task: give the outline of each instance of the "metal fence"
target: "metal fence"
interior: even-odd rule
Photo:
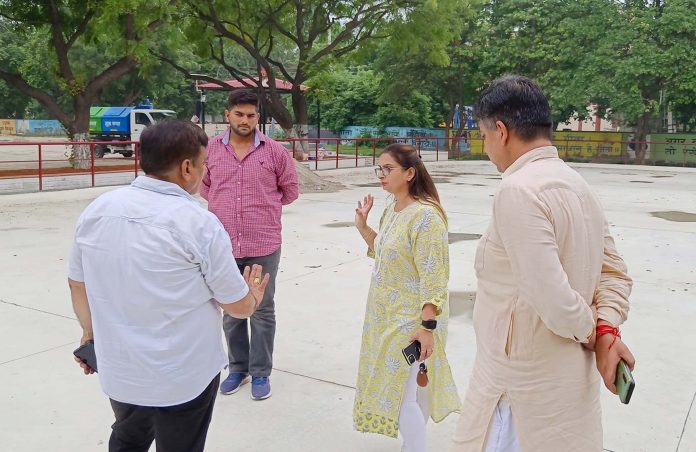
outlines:
[[[116,144],[112,142],[85,142],[51,141],[11,142],[0,142],[0,193],[24,192],[81,188],[123,184],[129,182],[140,173],[139,162],[139,142],[119,141],[118,145],[133,145],[134,155],[129,158],[118,156],[106,159],[98,158],[94,148],[101,144]],[[89,146],[89,154],[87,158],[70,161],[69,157],[72,147],[78,145]]]
[[[111,142],[86,142],[50,141],[16,142],[0,142],[0,193],[25,192],[127,184],[141,172],[138,159],[139,142],[119,142],[120,145],[134,144],[134,155],[128,158],[116,155],[99,158],[95,151],[97,144],[115,144]],[[311,170],[321,170],[370,166],[375,165],[382,149],[392,143],[406,143],[414,146],[424,161],[463,160],[478,160],[487,159],[483,149],[483,141],[477,137],[458,138],[414,137],[394,138],[364,138],[278,139],[296,158],[301,153],[305,155],[305,163]],[[626,164],[635,163],[635,148],[642,144],[634,141],[580,140],[557,140],[553,143],[558,148],[560,157],[566,161]],[[647,150],[644,164],[672,166],[696,166],[696,141],[681,140],[677,142],[671,140],[643,142]],[[88,158],[81,161],[69,162],[68,157],[73,145],[87,145],[90,150]]]

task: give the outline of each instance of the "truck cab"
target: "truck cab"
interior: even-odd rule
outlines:
[[[145,128],[162,120],[176,118],[176,113],[171,110],[163,110],[153,109],[151,105],[142,105],[135,107],[90,107],[90,138],[95,141],[111,142],[95,145],[95,157],[101,158],[107,153],[119,153],[126,157],[131,157],[134,153],[134,145],[122,143],[118,142],[135,142],[140,140],[140,136]]]

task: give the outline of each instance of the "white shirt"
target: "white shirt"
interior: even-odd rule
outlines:
[[[85,210],[78,221],[69,266],[69,278],[85,282],[92,319],[100,381],[104,392],[115,401],[144,406],[173,406],[192,400],[200,394],[228,362],[221,342],[221,310],[214,302],[233,303],[245,297],[249,290],[235,263],[229,236],[216,216],[202,208],[194,198],[177,185],[141,175],[129,186],[102,195]]]

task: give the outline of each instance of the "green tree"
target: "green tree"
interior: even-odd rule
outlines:
[[[251,75],[223,62],[224,46],[229,45],[241,47],[254,59],[258,66],[257,74],[262,72],[268,76],[268,90],[264,92],[269,109],[280,125],[294,136],[302,138],[307,136],[308,109],[306,95],[301,86],[327,69],[333,62],[350,54],[369,41],[392,34],[404,23],[421,20],[423,14],[437,8],[440,4],[455,1],[407,0],[386,1],[333,0],[329,1],[309,0],[298,1],[274,0],[260,3],[252,0],[233,2],[209,0],[204,2],[190,1],[189,5],[204,26],[204,30],[193,28],[193,35],[215,43],[210,45],[211,56],[226,67],[234,77],[241,78]],[[276,77],[290,82],[293,116],[289,113],[280,95],[275,89]],[[435,42],[440,34],[436,23],[430,23],[433,31],[430,41]],[[425,39],[422,34],[412,33],[420,39]],[[324,89],[312,84],[311,88]]]
[[[696,90],[693,74],[695,61],[696,21],[692,12],[696,7],[695,0],[652,1],[644,0],[579,0],[575,2],[556,0],[499,0],[488,2],[484,11],[484,22],[489,29],[483,45],[486,50],[484,72],[492,77],[507,72],[514,72],[536,78],[547,92],[557,121],[562,122],[575,113],[583,118],[588,104],[598,105],[600,115],[608,112],[636,128],[636,157],[639,164],[644,161],[646,148],[644,144],[648,131],[660,128],[659,114],[672,105],[679,111],[688,111],[689,99]]]
[[[319,99],[322,103],[321,119],[322,125],[337,132],[350,125],[372,125],[373,115],[378,111],[379,81],[372,70],[364,68],[349,69],[337,67],[333,70],[326,73],[320,78],[313,80],[314,84],[323,87],[321,91],[314,91],[311,96],[311,100]],[[316,123],[317,117],[312,114],[311,120]]]
[[[404,39],[396,34],[383,44],[378,52],[377,65],[379,72],[383,75],[382,88],[386,99],[400,99],[403,93],[413,92],[422,94],[431,99],[431,113],[434,125],[444,123],[447,137],[453,122],[456,106],[459,105],[463,116],[457,135],[461,136],[466,120],[463,106],[472,104],[486,79],[481,70],[484,48],[481,44],[486,28],[481,18],[480,4],[461,0],[448,16],[449,20],[443,24],[450,28],[443,36],[450,39],[447,45],[434,48],[428,45],[416,46],[404,46]],[[449,139],[446,143],[449,150],[454,151]]]
[[[74,140],[83,141],[88,139],[89,109],[104,88],[138,67],[149,43],[164,39],[155,32],[169,19],[174,1],[148,1],[134,0],[127,2],[115,0],[92,1],[64,0],[28,1],[0,0],[0,14],[3,29],[0,38],[5,43],[8,35],[15,34],[33,42],[35,54],[19,61],[5,52],[0,60],[0,78],[15,89],[37,100],[51,116],[60,121]],[[74,146],[74,158],[80,166],[88,166],[89,147]]]
[[[416,90],[407,90],[397,97],[388,97],[384,95],[383,74],[365,67],[351,68],[350,69],[335,67],[319,79],[313,79],[311,83],[325,87],[320,91],[313,91],[309,97],[310,103],[315,103],[317,98],[322,102],[321,119],[322,125],[334,131],[339,131],[349,125],[371,126],[381,128],[393,126],[412,127],[435,127],[440,117],[435,111],[438,104],[436,100]],[[310,120],[315,123],[318,121],[316,109],[310,108]]]

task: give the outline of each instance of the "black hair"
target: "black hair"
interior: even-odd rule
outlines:
[[[139,153],[140,151],[140,166],[147,175],[162,176],[175,167],[181,164],[182,160],[189,159],[195,162],[200,155],[202,147],[207,147],[208,138],[201,128],[189,121],[181,120],[164,120],[146,128],[141,135]]]
[[[258,109],[258,105],[259,101],[256,93],[250,90],[244,89],[239,89],[231,92],[228,98],[228,110],[237,105],[254,105]]]
[[[552,118],[551,110],[546,96],[540,87],[531,79],[516,75],[506,75],[495,80],[481,93],[477,102],[474,106],[473,113],[475,120],[486,123],[487,127],[494,128],[495,121],[502,121],[510,131],[514,131],[521,140],[528,141],[541,137],[551,139]]]

